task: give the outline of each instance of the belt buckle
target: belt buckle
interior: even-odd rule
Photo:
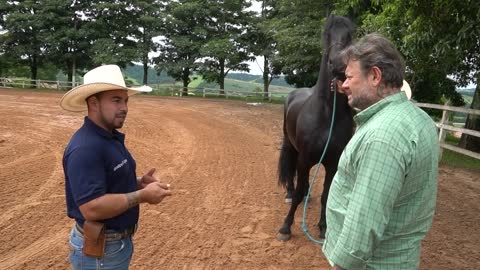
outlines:
[[[126,229],[123,230],[119,232],[107,233],[106,236],[106,240],[115,241],[120,240],[127,237],[128,236],[133,236],[136,232],[138,226],[136,223],[133,227]]]
[[[124,238],[124,235],[121,233],[109,233],[107,234],[106,235],[106,240],[109,241],[116,241],[120,240]]]

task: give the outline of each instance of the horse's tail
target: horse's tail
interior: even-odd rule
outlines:
[[[296,166],[298,153],[294,147],[290,142],[287,136],[285,134],[283,140],[278,165],[278,182],[280,186],[286,187],[288,181],[292,181],[292,184],[296,173]]]

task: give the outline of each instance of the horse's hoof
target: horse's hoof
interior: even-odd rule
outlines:
[[[278,233],[277,236],[277,240],[282,241],[287,241],[291,239],[291,234],[286,234]]]

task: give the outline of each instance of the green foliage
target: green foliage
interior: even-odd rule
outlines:
[[[295,85],[297,87],[307,87],[312,86],[316,83],[322,54],[322,46],[321,37],[323,26],[326,17],[328,13],[329,3],[324,1],[288,0],[279,0],[277,3],[278,14],[268,22],[269,28],[273,29],[273,33],[279,52],[276,61],[278,61],[282,67],[282,73],[286,74],[288,83]]]
[[[15,59],[18,63],[26,62],[30,68],[31,73],[31,77],[34,81],[37,77],[37,71],[38,67],[43,61],[47,52],[47,47],[46,40],[50,32],[49,19],[48,13],[44,13],[42,1],[34,0],[36,1],[0,1],[0,14],[2,14],[2,27],[8,31],[1,35],[2,51],[5,55],[11,59]]]
[[[151,85],[164,83],[173,84],[175,81],[175,79],[167,75],[166,72],[163,72],[159,75],[155,69],[151,67],[149,67],[147,80],[147,84]],[[143,67],[138,65],[127,65],[124,69],[124,74],[134,79],[141,84],[143,84]]]
[[[361,33],[379,32],[391,39],[406,59],[407,69],[407,78],[410,83],[416,100],[424,102],[439,103],[443,97],[451,100],[453,105],[459,106],[463,104],[460,95],[455,91],[455,87],[465,85],[469,82],[476,82],[476,74],[480,64],[479,55],[480,44],[477,37],[480,33],[480,25],[476,22],[480,13],[480,2],[476,1],[414,0],[385,0],[381,1],[373,1],[367,6],[364,1],[349,1],[348,8],[336,6],[348,14],[356,14]],[[453,75],[458,82],[449,82],[446,75]]]
[[[160,55],[155,58],[156,67],[158,71],[166,71],[167,74],[178,81],[182,81],[184,86],[190,83],[190,74],[198,69],[198,61],[201,57],[200,52],[200,47],[204,44],[206,37],[206,31],[203,26],[207,18],[205,9],[203,9],[203,1],[170,1],[166,7],[166,16],[163,41],[164,45],[159,48]]]
[[[250,43],[244,30],[250,28],[253,13],[244,10],[251,4],[244,0],[233,0],[229,1],[211,0],[206,0],[206,14],[209,19],[206,21],[204,26],[206,38],[200,49],[201,56],[205,58],[199,70],[206,80],[210,82],[217,82],[222,90],[224,87],[224,78],[229,72],[234,70],[243,71],[248,71],[248,65],[243,62],[253,59],[249,55],[248,50]]]

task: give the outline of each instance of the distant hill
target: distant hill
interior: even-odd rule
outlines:
[[[162,72],[158,76],[156,70],[150,67],[148,71],[148,75],[147,80],[149,85],[160,84],[167,84],[169,83],[174,84],[175,80],[166,74],[166,72]],[[229,73],[226,77],[227,81],[229,79],[260,84],[263,89],[263,80],[261,75],[255,75],[244,73]],[[124,70],[125,75],[131,79],[134,84],[138,85],[142,84],[143,78],[143,67],[139,65],[130,65],[132,66],[127,66]],[[271,83],[271,87],[275,86],[279,86],[283,88],[293,88],[291,85],[287,84],[283,76],[279,78],[274,79]],[[215,88],[215,84],[208,84],[209,87]],[[207,87],[203,84],[202,87]],[[228,85],[228,83],[225,84]]]
[[[238,91],[245,92],[263,92],[263,83],[259,83],[255,80],[250,80],[252,81],[234,79],[227,77],[225,80],[225,89]],[[202,80],[201,76],[197,76],[196,75],[197,79],[195,83],[195,87],[206,88],[219,89],[219,85],[214,83],[209,83]],[[286,87],[277,85],[270,84],[269,91],[273,93],[288,93],[295,89],[291,87]],[[249,76],[254,76],[253,74]],[[189,85],[192,86],[192,83]]]
[[[475,90],[475,88],[466,88],[462,89],[457,89],[457,92],[463,95],[469,96],[473,97]]]
[[[154,68],[149,67],[147,79],[147,83],[150,85],[157,84],[169,83],[174,84],[175,80],[166,74],[166,72],[162,72],[159,76]],[[143,84],[143,66],[137,65],[129,65],[131,66],[127,66],[124,70],[125,75],[130,78],[134,80],[134,84],[139,85]]]
[[[262,84],[263,86],[263,80],[262,75],[255,75],[244,73],[229,73],[226,78],[227,78],[244,81],[249,81]],[[271,85],[293,88],[293,86],[289,85],[285,80],[284,76],[280,76],[279,78],[276,78],[272,80]]]

